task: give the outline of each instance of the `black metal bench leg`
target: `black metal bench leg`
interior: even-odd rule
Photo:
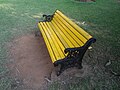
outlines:
[[[82,60],[81,59],[78,63],[78,69],[82,69],[83,68],[82,64]]]
[[[59,76],[65,69],[65,68],[64,64],[60,64],[60,68],[58,72],[57,70],[57,76]]]
[[[74,63],[69,66],[65,64],[60,64],[59,70],[57,72],[57,76],[59,76],[62,72],[68,68],[73,67],[77,67],[78,69],[82,69],[83,68],[82,63],[82,61],[79,61],[76,66]]]

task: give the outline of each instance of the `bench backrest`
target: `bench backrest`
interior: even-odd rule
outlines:
[[[81,40],[82,44],[81,42],[81,46],[85,44],[83,43],[85,43],[91,38],[93,37],[85,31],[72,21],[61,12],[58,10],[56,10],[53,17],[52,21],[53,21],[60,24],[65,28],[68,28],[68,31],[66,32],[71,33],[72,30],[73,34],[78,35]],[[74,38],[74,37],[73,36],[73,38]]]

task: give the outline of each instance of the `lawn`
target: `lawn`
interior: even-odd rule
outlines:
[[[120,33],[120,4],[119,0],[96,0],[96,2],[90,2],[86,3],[80,2],[73,0],[20,0],[0,0],[0,90],[10,90],[12,80],[10,76],[9,75],[9,70],[6,66],[6,64],[10,61],[8,58],[9,55],[7,45],[13,39],[26,34],[33,31],[38,31],[37,23],[40,19],[44,13],[47,14],[51,14],[57,9],[61,10],[66,15],[74,21],[88,32],[97,39],[97,42],[94,44],[92,52],[88,52],[91,58],[89,58],[87,54],[84,58],[84,63],[85,63],[91,66],[92,70],[92,74],[85,76],[87,77],[79,78],[73,78],[68,82],[64,85],[59,81],[56,81],[49,86],[50,90],[82,90],[119,90],[120,86]],[[85,22],[85,25],[80,23]],[[108,65],[106,64],[111,63]]]

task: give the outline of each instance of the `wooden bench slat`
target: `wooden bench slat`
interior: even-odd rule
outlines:
[[[64,57],[65,57],[64,51],[65,47],[63,45],[60,40],[55,33],[48,22],[46,22],[47,27],[48,25],[49,30],[50,31],[48,31],[50,35],[51,35],[55,43],[56,42],[57,43],[56,47],[58,48],[60,52],[61,58]]]
[[[73,37],[71,37],[71,35],[67,32],[66,31],[57,21],[55,18],[53,20],[59,28],[63,34],[67,37],[72,44],[73,46],[71,47],[79,47],[79,44],[75,41]]]
[[[79,47],[80,45],[78,42],[79,41],[72,32],[70,32],[70,30],[66,27],[65,26],[61,21],[60,23],[60,20],[55,16],[54,15],[54,19],[57,23],[61,30],[67,37],[68,39],[69,37],[69,40],[73,43],[74,47]],[[78,41],[77,41],[77,40],[78,40]]]
[[[44,22],[42,23],[41,24],[45,33],[48,38],[47,38],[51,47],[52,47],[54,54],[57,60],[61,59],[61,57],[59,53],[60,52],[56,46],[56,43],[54,43],[51,36],[48,32],[49,29],[47,28]],[[55,61],[56,61],[56,60],[55,59]]]
[[[69,47],[69,45],[68,45],[66,41],[65,43],[65,41],[62,37],[60,33],[57,31],[56,30],[56,29],[52,23],[50,21],[49,24],[57,36],[60,40],[63,45],[65,48]],[[65,44],[63,44],[63,43],[64,43]]]
[[[58,18],[59,19],[58,22],[65,23],[63,25],[67,27],[68,28],[69,28],[68,32],[72,32],[79,40],[77,41],[81,44],[79,45],[82,46],[86,43],[87,39],[77,31],[76,30],[76,29],[67,22],[61,17],[57,14],[56,13],[54,17]]]
[[[58,10],[55,12],[57,13],[61,16],[70,24],[80,33],[87,39],[89,40],[89,39],[93,37],[90,35],[77,25],[73,22],[67,17]]]
[[[49,41],[50,39],[52,41],[51,44],[52,42],[51,46],[54,44],[58,53],[59,53],[59,57],[57,58],[61,57],[59,58],[64,58],[64,54],[60,47],[58,42],[57,42],[55,37],[54,36],[54,35],[51,31],[51,30],[47,24],[47,22],[43,22],[44,26],[46,27],[46,31],[49,33],[50,37]],[[56,57],[57,57],[57,56],[56,55]]]
[[[50,56],[52,60],[52,62],[55,62],[56,60],[56,58],[52,49],[49,42],[47,37],[44,31],[44,30],[41,25],[41,21],[39,24],[38,22],[38,25],[40,29],[44,39],[46,43],[46,45],[48,49]]]
[[[68,32],[68,34],[70,34],[71,36],[74,40],[79,46],[83,46],[84,43],[79,39],[78,34],[80,36],[79,33],[74,30],[72,30],[73,29],[72,27],[70,29],[69,24],[66,26],[67,23],[66,24],[65,23],[63,24],[63,22],[61,22],[61,20],[59,19],[59,17],[55,16],[54,17],[64,29],[64,30],[66,30],[66,32]],[[68,26],[68,27],[67,26]],[[71,30],[70,30],[71,29]]]
[[[72,43],[70,41],[64,34],[58,27],[54,21],[53,20],[51,21],[55,28],[56,28],[56,33],[57,31],[60,35],[68,45],[68,47],[66,48],[73,47],[74,47]]]

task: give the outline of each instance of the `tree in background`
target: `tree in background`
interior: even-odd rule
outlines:
[[[87,2],[94,1],[95,3],[95,0],[80,0],[78,1]]]

